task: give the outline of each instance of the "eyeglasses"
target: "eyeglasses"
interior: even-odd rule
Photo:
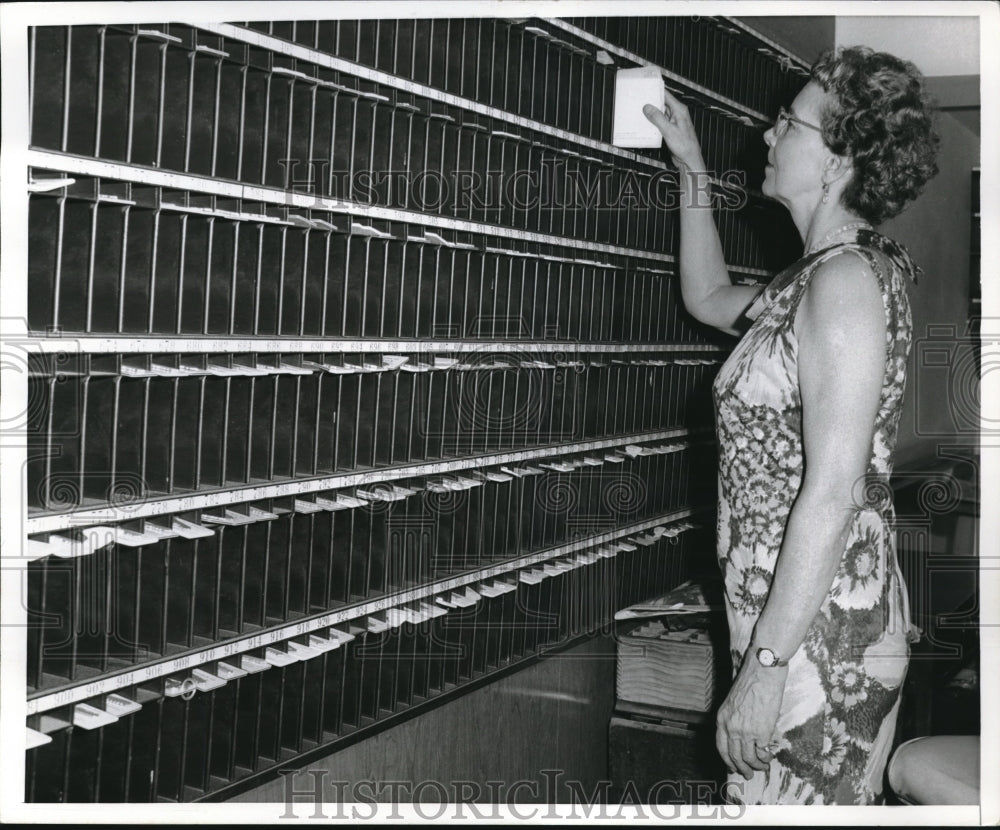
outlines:
[[[817,131],[822,132],[821,127],[815,125],[800,119],[794,116],[782,106],[772,129],[775,137],[781,137],[787,130],[790,121]]]

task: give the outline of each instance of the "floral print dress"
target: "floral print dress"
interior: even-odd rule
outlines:
[[[717,375],[714,385],[719,451],[718,559],[723,572],[733,665],[738,669],[768,594],[788,517],[801,485],[803,473],[801,402],[797,378],[797,341],[792,327],[798,305],[819,265],[836,254],[851,250],[867,262],[880,285],[886,317],[886,361],[884,378],[864,486],[859,488],[845,548],[831,588],[798,651],[790,659],[783,700],[777,724],[777,748],[768,769],[756,772],[750,782],[735,774],[730,777],[729,797],[747,804],[870,804],[880,801],[884,768],[890,751],[911,642],[909,609],[894,550],[892,494],[888,483],[900,414],[912,325],[904,281],[915,278],[918,271],[903,248],[875,231],[861,228],[852,241],[837,244],[804,258],[777,276],[746,312],[753,322]]]

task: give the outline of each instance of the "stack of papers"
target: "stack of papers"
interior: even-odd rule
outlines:
[[[638,603],[616,612],[615,619],[620,620],[661,617],[669,615],[702,613],[716,610],[716,606],[709,603],[706,599],[703,587],[699,584],[688,581],[667,593],[651,600]],[[672,535],[669,528],[659,535]],[[654,532],[660,528],[654,528]]]
[[[655,706],[705,712],[712,708],[715,689],[713,650],[708,633],[700,630],[670,631],[659,621],[651,621],[619,639],[617,670],[617,695],[620,700]]]

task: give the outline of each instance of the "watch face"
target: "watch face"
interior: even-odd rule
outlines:
[[[759,662],[766,667],[772,667],[777,661],[776,656],[772,650],[763,646],[762,648],[758,649],[757,656]]]

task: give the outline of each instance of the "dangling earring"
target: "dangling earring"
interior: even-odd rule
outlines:
[[[822,202],[826,205],[829,201],[829,186],[828,182],[823,184],[823,189]]]

